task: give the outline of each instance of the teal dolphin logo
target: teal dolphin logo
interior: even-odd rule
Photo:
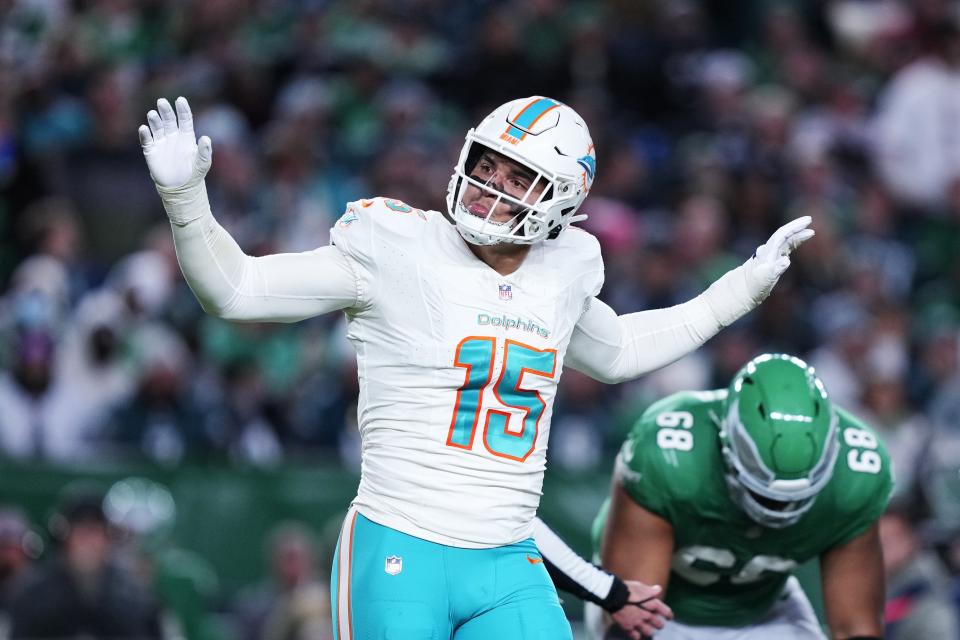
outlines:
[[[585,170],[590,180],[593,181],[596,171],[596,161],[594,157],[590,155],[587,155],[577,159],[577,163]]]

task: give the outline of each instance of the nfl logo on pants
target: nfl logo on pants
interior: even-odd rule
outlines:
[[[390,575],[398,575],[402,570],[402,557],[396,556],[388,556],[385,560],[385,572]]]

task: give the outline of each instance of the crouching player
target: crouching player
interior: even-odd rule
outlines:
[[[887,504],[893,483],[887,453],[871,429],[844,410],[834,406],[813,370],[799,359],[785,355],[762,355],[749,362],[734,378],[728,390],[677,393],[651,406],[634,427],[617,458],[611,496],[594,522],[595,543],[604,568],[627,580],[623,581],[577,558],[544,524],[537,522],[536,539],[558,587],[588,600],[586,616],[592,639],[638,638],[656,631],[640,616],[644,598],[660,593],[642,584],[662,585],[675,618],[655,633],[657,640],[756,639],[821,639],[825,637],[811,605],[791,571],[800,564],[819,557],[829,636],[839,640],[867,640],[881,637],[884,582],[876,522]]]
[[[812,639],[825,637],[811,606],[791,571],[807,560],[819,557],[827,625],[832,639],[845,640],[881,638],[884,583],[877,520],[884,511],[893,486],[888,454],[872,430],[846,411],[833,405],[821,381],[804,362],[792,356],[767,354],[751,360],[736,375],[727,390],[677,393],[650,406],[635,426],[617,457],[611,497],[594,524],[602,565],[622,577],[663,586],[675,618],[656,634],[659,640],[741,639]],[[617,637],[616,632],[605,636],[603,617],[595,607],[588,607],[595,637]]]

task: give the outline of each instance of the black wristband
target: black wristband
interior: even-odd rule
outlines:
[[[613,576],[613,580],[608,595],[599,603],[602,608],[610,613],[614,613],[625,607],[629,600],[629,589],[623,580],[616,576]]]

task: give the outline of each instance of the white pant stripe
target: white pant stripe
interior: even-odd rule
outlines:
[[[338,581],[337,592],[337,608],[336,615],[339,640],[352,640],[352,629],[350,591],[353,542],[353,536],[357,512],[352,506],[347,512],[341,532],[339,551],[337,562]]]

